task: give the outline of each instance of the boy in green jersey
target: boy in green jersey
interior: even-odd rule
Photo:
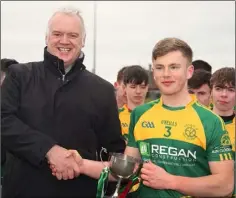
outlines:
[[[234,159],[231,142],[222,119],[211,111],[197,102],[188,92],[187,82],[192,76],[194,69],[192,65],[192,58],[193,54],[191,49],[187,43],[177,38],[167,38],[158,42],[155,46],[152,53],[153,71],[155,82],[159,89],[161,94],[161,98],[157,100],[137,107],[132,111],[129,129],[128,144],[124,154],[146,161],[141,170],[141,184],[137,192],[136,197],[144,198],[163,197],[179,198],[184,196],[203,197],[223,197],[232,195],[234,182]],[[73,155],[82,162],[78,165],[80,169],[80,173],[94,178],[99,178],[101,172],[104,167],[102,163],[89,160],[83,159],[78,155]],[[53,169],[53,174],[57,171],[55,166]],[[115,179],[110,175],[110,179]]]

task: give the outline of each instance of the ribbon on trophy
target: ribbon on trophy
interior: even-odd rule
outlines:
[[[105,194],[105,184],[107,183],[109,174],[110,172],[108,167],[104,167],[102,171],[99,178],[97,187],[97,191],[96,198],[104,198]],[[128,183],[124,188],[119,191],[119,198],[126,198],[127,194],[130,192],[132,192],[132,187],[139,183],[139,177],[137,176],[132,177],[134,178],[130,178]]]
[[[115,198],[125,198],[129,192],[136,191],[139,186],[139,177],[138,177],[140,173],[142,165],[142,161],[129,156],[122,153],[111,153],[110,156],[109,161],[109,165],[105,164],[102,159],[101,155],[103,151],[107,153],[106,149],[102,148],[100,152],[100,158],[102,163],[103,163],[104,167],[101,173],[98,181],[96,198],[104,198],[105,194],[105,185],[107,184],[109,175],[110,173],[117,178],[117,182],[116,189],[112,196],[110,197]],[[123,191],[120,190],[121,184],[121,183],[123,179],[128,179],[128,183],[129,184],[124,187]]]
[[[97,188],[96,198],[103,198],[105,194],[105,184],[107,183],[109,174],[110,170],[109,172],[109,167],[104,167],[102,171],[99,178]]]
[[[142,165],[137,169],[137,170],[136,174],[135,174],[130,178],[128,183],[124,188],[120,190],[119,194],[119,198],[126,198],[126,197],[128,193],[136,191],[139,187],[141,181],[139,176],[141,171]]]
[[[139,186],[139,183],[140,181],[138,176],[134,176],[132,179],[131,177],[128,183],[124,188],[120,190],[119,194],[119,198],[126,198],[127,194],[130,192],[136,191]],[[135,188],[136,186],[137,184],[137,188]],[[136,189],[133,189],[134,188]]]

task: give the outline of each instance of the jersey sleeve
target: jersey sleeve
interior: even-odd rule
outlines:
[[[131,147],[138,148],[138,145],[135,139],[134,133],[136,121],[135,116],[136,118],[135,114],[135,110],[133,111],[132,112],[130,116],[130,122],[128,136],[128,141],[127,146]]]
[[[229,133],[226,131],[224,121],[217,117],[214,124],[211,129],[210,136],[207,143],[207,153],[208,161],[217,161],[234,160],[234,157],[232,149],[232,145],[230,140]]]

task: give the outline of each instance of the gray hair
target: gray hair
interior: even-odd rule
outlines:
[[[68,15],[74,15],[78,17],[80,19],[82,28],[82,39],[85,40],[86,34],[85,26],[83,18],[81,15],[80,9],[79,11],[78,9],[71,7],[65,7],[61,8],[54,13],[51,17],[48,22],[47,30],[46,31],[46,35],[48,35],[51,21],[54,16],[59,13],[65,14]]]

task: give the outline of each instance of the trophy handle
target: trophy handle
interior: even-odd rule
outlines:
[[[140,177],[141,170],[143,166],[143,165],[142,161],[137,167],[136,169],[130,177],[135,176]]]
[[[102,158],[102,154],[104,151],[107,155],[107,149],[103,147],[102,148],[100,151],[100,159],[102,163],[104,166],[104,167],[108,167],[104,164],[104,162]]]
[[[137,170],[135,172],[136,175],[139,175],[143,166],[143,163],[140,163],[138,166]]]

